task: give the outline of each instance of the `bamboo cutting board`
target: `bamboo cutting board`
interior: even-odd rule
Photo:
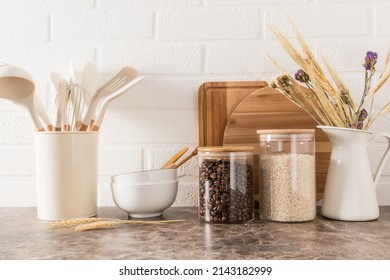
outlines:
[[[304,111],[276,90],[270,87],[266,87],[247,96],[235,109],[232,113],[228,121],[224,132],[223,145],[246,145],[255,147],[255,170],[258,170],[259,139],[256,131],[260,129],[286,129],[290,128],[295,129],[316,128],[316,169],[317,195],[318,199],[322,198],[330,156],[331,148],[331,144],[323,132],[315,127],[318,124]],[[258,184],[259,178],[254,174],[255,184]]]
[[[221,146],[223,142],[224,133],[227,122],[237,105],[249,95],[259,89],[267,86],[268,84],[263,81],[252,81],[248,82],[208,82],[201,85],[198,92],[198,111],[199,133],[199,146]]]

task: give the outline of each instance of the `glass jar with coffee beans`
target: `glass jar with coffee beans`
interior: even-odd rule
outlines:
[[[228,147],[202,147],[198,148],[199,174],[199,219],[206,222],[229,223],[245,222],[253,219],[253,147],[234,146]]]

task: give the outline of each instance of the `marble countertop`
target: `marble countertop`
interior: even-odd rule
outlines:
[[[313,222],[299,223],[283,223],[265,222],[257,220],[244,224],[207,224],[198,221],[197,208],[190,207],[180,208],[171,208],[164,212],[164,219],[186,219],[182,222],[159,225],[123,225],[116,228],[79,232],[68,229],[51,229],[48,222],[36,219],[36,208],[0,208],[0,259],[149,259],[316,259],[390,259],[390,207],[381,207],[381,214],[378,220],[367,222],[344,222],[329,220],[319,216]],[[114,207],[99,208],[98,217],[127,219],[127,214]]]

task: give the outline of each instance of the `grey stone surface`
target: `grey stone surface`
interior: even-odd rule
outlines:
[[[344,222],[329,220],[318,215],[314,221],[302,223],[278,223],[255,220],[244,224],[209,224],[199,222],[197,208],[188,207],[182,208],[170,208],[164,214],[164,219],[185,219],[184,222],[159,225],[123,225],[116,228],[79,232],[68,229],[53,229],[49,227],[49,222],[37,220],[35,208],[0,208],[0,259],[149,259],[316,259],[390,259],[390,207],[381,207],[381,214],[378,220],[367,222]],[[98,217],[127,219],[126,214],[116,208],[107,207],[99,209]]]

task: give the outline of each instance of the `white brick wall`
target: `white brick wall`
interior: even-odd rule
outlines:
[[[369,34],[369,24],[371,20],[371,13],[368,7],[357,5],[354,8],[351,4],[347,5],[318,5],[303,7],[296,5],[292,8],[286,9],[292,20],[299,25],[300,32],[307,38],[314,37],[318,38],[325,37],[341,37],[364,36]],[[265,20],[273,23],[282,30],[290,30],[287,21],[280,22],[281,15],[278,9],[270,9],[265,12]],[[267,38],[273,38],[271,31],[266,27],[265,36]],[[289,37],[293,37],[293,33],[289,32],[285,32]]]
[[[66,11],[56,12],[51,14],[52,22],[52,32],[51,37],[53,41],[72,40],[117,40],[119,39],[124,40],[138,38],[150,38],[153,34],[153,12],[138,9],[119,10],[111,11],[99,10],[77,11]]]
[[[387,13],[390,9],[390,5],[388,4],[386,5],[379,5],[375,7],[376,24],[375,27],[375,35],[381,37],[385,37],[390,35],[390,20]]]
[[[0,12],[0,25],[2,28],[0,35],[0,43],[22,43],[37,42],[41,43],[49,41],[49,18],[48,14],[39,12]]]
[[[261,26],[261,11],[256,9],[248,8],[215,8],[211,9],[207,7],[202,7],[195,9],[169,9],[158,13],[157,30],[157,39],[162,40],[222,40],[231,39],[235,40],[240,39],[259,39]]]
[[[108,46],[103,45],[100,49],[100,60],[102,71],[107,71],[112,72],[126,64],[131,65],[143,73],[151,75],[198,75],[202,74],[202,63],[203,49],[201,44],[177,43],[162,43],[159,41],[152,43],[148,41],[143,43],[130,41],[126,44],[122,43]]]
[[[148,78],[112,104],[104,121],[100,137],[99,205],[113,205],[109,185],[110,175],[125,172],[158,167],[174,153],[184,146],[196,147],[198,139],[197,110],[197,89],[204,81],[270,79],[276,74],[274,67],[266,60],[259,49],[264,49],[275,57],[290,71],[294,71],[296,66],[284,52],[267,29],[265,22],[269,21],[282,28],[288,36],[292,34],[285,21],[281,20],[278,10],[286,11],[298,26],[315,52],[325,54],[349,86],[356,97],[360,96],[363,83],[362,63],[365,52],[370,49],[379,52],[381,61],[377,68],[381,70],[385,52],[390,45],[390,1],[346,0],[105,0],[50,0],[0,0],[0,61],[20,66],[30,72],[35,79],[37,91],[47,106],[49,113],[53,113],[54,92],[49,83],[48,72],[54,70],[66,75],[70,60],[78,69],[88,60],[94,60],[100,67],[106,79],[124,65],[133,66]],[[32,126],[23,110],[4,100],[0,100],[0,206],[35,206],[34,150]],[[181,178],[178,198],[174,205],[195,205],[197,200],[197,160],[193,159],[179,170]],[[378,190],[379,203],[390,205],[390,162],[385,168]],[[374,170],[386,142],[382,141],[370,149],[370,158]],[[390,117],[376,124],[373,129],[390,131]],[[377,99],[385,102],[390,90],[389,85],[383,95]]]

